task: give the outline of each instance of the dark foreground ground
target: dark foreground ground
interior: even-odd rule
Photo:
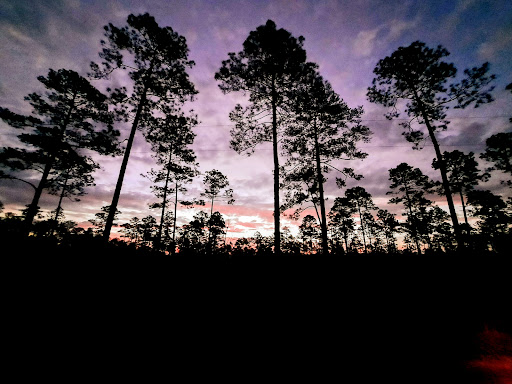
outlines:
[[[303,381],[361,383],[399,382],[418,383],[510,383],[503,374],[489,369],[509,366],[512,371],[512,320],[509,314],[512,301],[512,256],[469,255],[393,256],[384,255],[341,257],[304,256],[272,257],[166,257],[114,251],[86,243],[72,249],[59,249],[26,243],[22,245],[5,244],[0,268],[4,290],[4,317],[9,325],[4,329],[18,338],[10,354],[46,356],[49,345],[60,350],[58,364],[75,366],[86,349],[93,348],[95,360],[105,362],[121,353],[157,352],[154,345],[177,354],[175,365],[192,364],[189,375],[206,371],[211,379],[233,377],[239,381],[250,379],[288,381],[295,376]],[[43,372],[53,365],[44,365]]]

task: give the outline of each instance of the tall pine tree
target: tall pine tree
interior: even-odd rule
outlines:
[[[431,191],[435,184],[418,168],[414,168],[406,163],[401,163],[396,167],[389,170],[389,180],[392,182],[390,186],[391,191],[387,193],[396,195],[389,202],[393,204],[403,204],[407,211],[409,226],[409,230],[416,245],[417,253],[421,255],[420,226],[420,213],[433,203],[425,197],[426,193]]]
[[[101,64],[91,63],[92,77],[108,79],[114,71],[125,71],[132,81],[133,92],[129,93],[125,88],[115,89],[112,94],[112,99],[116,101],[120,112],[124,114],[127,122],[132,117],[132,124],[111,205],[113,209],[109,212],[103,235],[105,241],[109,239],[115,211],[117,207],[126,170],[135,135],[137,129],[148,127],[151,122],[153,113],[164,108],[178,110],[184,102],[190,100],[197,92],[194,86],[190,81],[186,69],[194,65],[193,61],[188,60],[188,49],[185,38],[177,33],[170,27],[160,27],[153,16],[147,13],[142,15],[128,15],[127,25],[123,27],[116,27],[110,23],[104,27],[106,39],[101,41],[103,48],[99,55],[103,60]]]
[[[84,149],[89,149],[101,154],[118,154],[118,131],[112,128],[113,116],[108,109],[108,98],[89,83],[89,81],[72,70],[61,69],[57,70],[50,69],[47,76],[39,76],[38,80],[49,90],[44,94],[33,92],[24,98],[34,107],[32,115],[21,115],[4,108],[0,108],[0,118],[14,128],[31,130],[18,136],[24,147],[16,148],[11,147],[2,149],[0,160],[3,166],[11,170],[2,177],[23,181],[34,188],[34,194],[25,216],[25,225],[30,226],[38,210],[38,203],[44,189],[54,187],[65,174],[69,174],[71,164],[85,161]],[[33,170],[42,174],[36,182],[33,177]]]
[[[263,142],[271,142],[273,146],[274,180],[274,251],[276,255],[280,255],[280,181],[278,137],[282,128],[282,122],[291,108],[292,102],[306,64],[306,53],[303,47],[304,38],[301,36],[297,39],[284,29],[278,29],[273,21],[268,20],[265,25],[257,27],[255,31],[251,31],[248,37],[243,44],[243,50],[237,53],[229,53],[229,58],[222,62],[222,66],[214,78],[220,82],[219,87],[224,92],[241,92],[249,95],[250,105],[244,108],[238,103],[230,115],[231,120],[235,122],[236,126],[231,132],[232,137],[231,146],[239,153],[252,154],[255,146]]]
[[[450,53],[443,47],[429,48],[425,43],[417,41],[406,47],[400,47],[389,56],[379,61],[374,70],[376,76],[367,92],[369,101],[391,108],[390,112],[386,114],[387,118],[392,119],[400,116],[398,100],[407,100],[405,112],[411,119],[401,125],[407,130],[402,134],[419,149],[418,144],[424,140],[424,134],[420,126],[425,126],[429,137],[433,144],[441,175],[444,192],[458,243],[462,247],[463,243],[447,174],[446,166],[437,137],[438,133],[447,129],[448,124],[446,110],[450,107],[465,108],[472,104],[476,106],[493,101],[490,91],[494,88],[488,86],[496,76],[488,74],[489,64],[485,62],[482,66],[464,70],[464,77],[460,83],[447,84],[448,80],[455,77],[457,70],[454,65],[442,60]]]
[[[159,247],[162,243],[162,236],[168,205],[172,201],[174,201],[172,243],[175,244],[176,236],[176,226],[178,199],[178,194],[186,192],[185,184],[189,183],[199,173],[197,169],[196,156],[190,147],[193,143],[196,134],[192,132],[192,128],[198,124],[196,116],[175,115],[170,110],[165,117],[155,118],[153,122],[145,132],[146,139],[151,143],[155,158],[160,168],[151,170],[148,175],[154,184],[152,188],[154,195],[162,200],[158,203],[154,204],[150,207],[161,209],[160,221],[156,238],[156,246]],[[174,251],[171,245],[171,251]]]
[[[357,145],[360,141],[369,142],[370,130],[365,126],[361,124],[362,107],[356,108],[350,108],[321,76],[311,67],[301,85],[296,97],[294,119],[287,125],[283,147],[288,156],[283,179],[288,191],[283,209],[290,208],[295,205],[299,205],[306,199],[312,201],[320,210],[318,217],[320,223],[323,253],[328,255],[328,235],[324,185],[327,179],[326,175],[333,170],[344,177],[361,178],[350,168],[338,169],[340,161],[363,159],[368,155],[358,149]],[[337,177],[338,187],[344,185],[344,179]],[[306,185],[308,191],[297,192],[303,190]]]
[[[487,181],[490,175],[487,172],[481,173],[478,168],[478,164],[475,159],[473,151],[467,154],[457,150],[449,152],[445,151],[443,154],[443,158],[445,162],[446,169],[451,191],[453,194],[458,193],[460,198],[464,216],[465,224],[469,225],[468,221],[464,196],[476,186],[481,181]],[[439,162],[435,158],[432,163],[432,167],[435,169],[439,169]],[[440,192],[443,194],[444,190]]]

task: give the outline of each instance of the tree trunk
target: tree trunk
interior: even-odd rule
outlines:
[[[123,159],[112,201],[103,234],[103,238],[106,242],[109,240],[112,226],[113,225],[114,217],[116,211],[127,166],[136,131],[146,100],[147,86],[145,86],[142,92],[141,98],[140,98],[136,113],[132,126]]]
[[[44,168],[42,177],[35,191],[32,201],[27,210],[26,216],[24,222],[27,232],[31,225],[37,212],[38,207],[38,203],[46,183],[54,162],[56,153],[55,147],[52,152],[48,154],[48,160]],[[73,97],[69,109],[67,113],[63,124],[59,133],[58,139],[60,143],[64,134],[69,123],[71,118],[71,114],[75,107],[75,102],[77,94],[77,91],[74,91]]]
[[[67,174],[65,180],[59,199],[59,201],[57,206],[55,215],[54,220],[53,227],[51,231],[51,232],[55,233],[56,230],[58,225],[58,218],[60,213],[62,209],[62,203],[64,195],[66,191],[67,181],[68,183],[69,178],[69,174]]]
[[[366,226],[366,230],[367,230],[369,244],[370,250],[372,250],[373,253],[372,239],[371,241],[372,236],[372,232],[371,227],[370,228],[367,224]]]
[[[27,231],[28,231],[33,221],[38,209],[38,203],[41,196],[50,172],[52,168],[54,156],[52,154],[45,165],[42,176],[36,189],[31,203],[28,207],[24,222]]]
[[[58,217],[62,208],[62,203],[63,199],[66,189],[67,183],[69,179],[69,175],[67,175],[64,183],[63,188],[60,195],[58,205],[56,209],[55,217],[54,219],[56,223],[58,221]]]
[[[213,247],[211,243],[212,242],[211,231],[211,224],[213,212],[214,198],[215,197],[212,197],[211,208],[210,217],[208,225],[208,245],[209,253],[211,254],[213,250]]]
[[[358,203],[358,209],[360,221],[361,227],[362,228],[363,242],[365,254],[367,254],[367,249],[365,235],[364,220],[361,213],[360,205]]]
[[[174,213],[173,228],[172,247],[171,253],[174,255],[176,250],[175,233],[176,235],[176,223],[177,219],[176,214],[177,214],[178,194],[178,183],[176,179],[175,188],[175,198]]]
[[[320,224],[321,228],[322,246],[322,252],[325,256],[329,254],[328,240],[328,236],[326,218],[326,213],[324,196],[323,181],[323,176],[321,170],[320,148],[318,140],[318,136],[316,122],[316,117],[314,123],[314,129],[315,151],[316,158],[317,180],[319,188],[320,205],[321,217]]]
[[[432,126],[431,125],[428,117],[421,101],[417,96],[417,101],[421,107],[421,113],[428,130],[430,138],[433,144],[440,169],[445,196],[448,204],[450,215],[454,229],[456,239],[459,249],[463,248],[463,243],[461,240],[461,235],[456,212],[450,189],[449,183],[446,170],[446,165],[442,156],[442,154]]]
[[[404,186],[410,216],[412,224],[413,224],[414,228],[414,239],[416,244],[418,255],[422,254],[419,242],[418,235],[418,227],[416,219],[412,211],[412,203],[409,195],[409,191],[405,180],[403,177],[401,177],[402,183]]]
[[[275,228],[274,252],[276,256],[281,256],[280,241],[280,214],[279,191],[279,165],[278,150],[277,127],[277,114],[275,82],[275,74],[272,78],[272,126],[273,154],[274,168],[274,226]]]
[[[172,154],[170,154],[169,157],[169,161],[167,165],[168,168],[165,181],[163,199],[162,204],[161,217],[158,234],[157,238],[158,244],[158,248],[160,249],[161,248],[162,240],[162,234],[165,215],[166,204],[167,200],[167,192],[169,180],[171,169]]]
[[[466,225],[469,225],[466,211],[466,207],[464,201],[463,193],[462,192],[462,188],[460,192],[460,196],[463,212]]]

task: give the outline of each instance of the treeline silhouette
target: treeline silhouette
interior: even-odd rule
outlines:
[[[489,63],[466,70],[460,82],[454,82],[457,71],[454,65],[443,60],[450,53],[442,47],[431,48],[418,40],[376,63],[374,79],[367,91],[368,100],[390,109],[385,117],[391,120],[405,114],[402,135],[418,150],[430,139],[437,154],[431,166],[440,172],[441,182],[433,181],[419,169],[402,162],[389,170],[389,203],[401,206],[403,221],[387,210],[376,206],[369,192],[359,186],[343,190],[348,179],[360,180],[364,175],[356,174],[353,168],[339,168],[337,161],[363,159],[368,156],[357,145],[371,141],[372,131],[362,123],[363,107],[350,108],[318,71],[318,65],[307,61],[303,36],[296,38],[270,20],[250,33],[239,53],[229,53],[215,76],[223,93],[236,92],[250,95],[248,106],[236,105],[229,117],[233,123],[230,146],[240,154],[251,155],[260,143],[271,142],[274,167],[274,235],[255,235],[230,241],[228,225],[220,212],[214,210],[214,203],[223,200],[231,205],[235,201],[226,176],[214,169],[204,174],[204,193],[190,198],[186,186],[200,175],[192,145],[196,135],[192,130],[198,123],[197,114],[182,111],[185,103],[193,100],[197,92],[186,71],[195,64],[189,60],[186,39],[169,27],[160,27],[150,14],[130,15],[124,27],[107,24],[99,63],[92,62],[88,79],[69,69],[52,70],[37,79],[47,88],[46,94],[32,93],[25,98],[33,108],[32,115],[21,115],[0,106],[0,118],[14,129],[24,130],[18,137],[22,146],[3,148],[0,154],[0,178],[29,185],[35,190],[32,200],[20,216],[7,211],[0,220],[0,229],[4,244],[17,244],[20,249],[78,253],[100,249],[116,254],[184,255],[229,258],[240,256],[296,255],[423,254],[505,254],[512,237],[512,198],[506,200],[483,188],[495,170],[511,176],[512,133],[507,131],[487,137],[486,150],[478,156],[493,165],[481,172],[474,152],[442,151],[436,135],[448,128],[447,109],[474,106],[492,102],[495,75],[489,74]],[[119,215],[118,204],[134,139],[139,131],[151,146],[157,168],[146,173],[157,201],[149,207],[159,211],[159,216],[135,217],[120,226],[120,238],[112,240],[111,231]],[[111,203],[89,220],[91,227],[86,229],[64,219],[63,198],[76,199],[94,185],[93,174],[100,166],[91,154],[124,156]],[[280,224],[280,217],[294,208],[291,218],[298,219],[310,207],[317,214],[303,216],[297,237]],[[129,87],[107,88],[104,95],[91,84],[91,78],[108,84],[116,74],[130,79]],[[328,211],[324,189],[328,174],[334,173],[340,193]],[[209,204],[209,212],[199,211],[188,224],[177,227],[178,208],[193,208]],[[42,215],[38,205],[43,191],[60,197],[55,211]],[[124,148],[116,124],[132,124]],[[447,200],[448,214],[431,199],[436,193]],[[464,217],[461,223],[455,209],[454,196],[460,200]],[[511,179],[501,182],[511,188]]]

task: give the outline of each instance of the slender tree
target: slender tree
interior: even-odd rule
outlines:
[[[371,194],[367,192],[364,188],[359,186],[345,190],[345,196],[348,200],[348,204],[353,207],[353,212],[358,214],[360,221],[360,228],[363,238],[363,244],[365,253],[368,253],[367,245],[366,240],[366,236],[365,232],[367,231],[365,224],[365,213],[372,210],[376,209],[376,208],[373,202]]]
[[[94,232],[98,235],[103,233],[111,207],[110,205],[106,205],[101,208],[101,212],[95,214],[95,215],[94,219],[89,219],[88,221],[95,227]],[[119,216],[122,212],[118,210],[117,209],[114,215],[114,220],[118,220],[118,214]]]
[[[233,204],[235,200],[233,198],[233,190],[229,188],[229,182],[226,176],[219,171],[214,169],[205,173],[205,176],[203,181],[205,186],[205,191],[200,195],[211,201],[210,208],[210,217],[213,213],[214,203],[215,199],[222,199],[227,200],[227,204]]]
[[[418,216],[421,209],[431,206],[432,202],[425,197],[426,193],[431,191],[435,184],[418,168],[414,168],[406,163],[401,163],[396,167],[389,170],[389,179],[392,183],[389,187],[393,190],[387,193],[396,195],[389,202],[393,204],[398,204],[402,203],[406,209],[411,233],[416,245],[417,253],[421,255],[420,236],[420,224]]]
[[[174,199],[173,230],[172,241],[175,242],[178,197],[178,193],[186,193],[187,190],[184,185],[191,182],[198,173],[195,152],[188,146],[192,144],[196,135],[191,130],[197,123],[196,116],[175,115],[170,112],[164,118],[156,118],[145,133],[146,139],[151,143],[155,158],[160,168],[156,170],[152,169],[148,174],[153,183],[152,189],[155,196],[161,199],[160,203],[152,204],[151,208],[161,208],[160,222],[155,244],[158,247],[162,240],[162,236],[166,214],[166,210],[169,203]]]
[[[120,225],[121,229],[122,237],[128,238],[130,242],[132,242],[136,244],[139,244],[140,240],[140,232],[141,220],[137,217],[132,217],[129,222]]]
[[[395,234],[399,231],[400,225],[394,214],[391,213],[387,210],[379,209],[377,213],[377,218],[381,225],[385,236],[387,253],[389,254],[396,253],[397,249]]]
[[[338,169],[338,162],[345,160],[363,159],[368,155],[356,148],[359,141],[369,142],[370,130],[365,126],[361,124],[362,107],[350,109],[347,105],[332,88],[314,69],[310,69],[298,91],[293,122],[288,123],[283,148],[288,155],[284,175],[284,184],[288,190],[282,209],[287,209],[295,205],[300,205],[306,199],[311,200],[315,206],[320,208],[319,219],[322,237],[322,248],[324,254],[328,254],[328,235],[324,185],[326,181],[326,175],[333,170],[338,172],[343,178],[337,177],[339,187],[344,183],[344,178],[350,177],[361,179],[360,175],[355,175],[353,169],[349,168]],[[304,193],[295,193],[296,189],[302,190],[306,186]]]
[[[155,239],[158,232],[158,227],[156,218],[150,215],[149,215],[141,219],[134,217],[127,223],[121,224],[120,227],[122,227],[121,233],[132,242],[139,246],[146,246],[151,243],[156,243]],[[105,210],[106,214],[101,213],[100,219],[105,222],[108,215],[108,205]]]
[[[272,251],[272,246],[275,244],[275,240],[273,236],[263,236],[260,232],[256,231],[254,235],[255,243],[257,251],[257,255],[260,256],[267,256],[273,254]]]
[[[237,124],[231,131],[231,146],[239,153],[252,154],[256,145],[267,141],[272,142],[273,148],[274,176],[274,226],[275,254],[280,255],[280,210],[279,189],[280,185],[278,137],[280,133],[282,122],[290,110],[296,89],[306,64],[306,53],[303,47],[304,38],[301,36],[297,39],[284,29],[277,29],[274,21],[268,20],[265,25],[259,26],[255,31],[251,31],[248,37],[243,44],[243,50],[237,53],[229,53],[229,59],[222,62],[222,66],[214,78],[220,82],[219,87],[225,93],[239,91],[249,95],[250,106],[244,108],[238,103],[229,118]]]
[[[128,15],[127,25],[119,28],[110,23],[104,27],[106,40],[101,41],[103,48],[99,55],[103,60],[101,64],[91,63],[92,76],[99,79],[108,79],[113,71],[119,71],[126,72],[132,81],[133,92],[129,94],[125,88],[115,89],[112,93],[112,100],[116,102],[120,114],[124,115],[126,121],[133,118],[131,128],[112,201],[111,206],[117,207],[128,162],[137,128],[147,128],[153,120],[153,114],[157,111],[165,109],[172,109],[178,111],[184,102],[192,99],[197,92],[189,79],[186,69],[193,66],[194,62],[188,60],[188,49],[185,38],[177,33],[170,27],[160,27],[152,16],[146,13],[142,15]],[[108,217],[103,236],[105,240],[109,240],[115,209],[112,209]]]
[[[64,69],[56,70],[50,69],[46,77],[40,75],[37,79],[49,90],[44,94],[32,93],[25,97],[34,109],[31,116],[20,115],[4,108],[0,108],[0,118],[13,127],[19,129],[30,129],[31,133],[22,133],[18,137],[25,147],[21,148],[4,148],[0,154],[0,163],[6,168],[10,168],[10,172],[3,173],[3,177],[24,182],[34,188],[34,194],[25,216],[27,229],[31,224],[38,210],[38,203],[43,191],[54,183],[58,183],[55,179],[63,176],[67,171],[67,164],[84,160],[83,149],[93,150],[101,154],[116,154],[118,150],[117,138],[120,133],[112,128],[113,116],[108,110],[108,99],[76,72]],[[31,178],[23,177],[20,173],[31,175],[34,170],[41,173],[39,181],[33,182]]]
[[[382,229],[379,221],[377,221],[375,217],[371,211],[365,211],[363,214],[366,232],[370,248],[372,252],[382,252],[383,248],[382,233]],[[376,210],[379,208],[375,206],[374,209]]]
[[[437,242],[444,244],[448,251],[453,247],[449,244],[453,242],[453,234],[451,231],[451,226],[445,221],[449,219],[449,215],[442,209],[438,206],[431,206],[430,201],[424,199],[423,204],[417,206],[414,212],[414,217],[417,233],[423,243],[427,244],[429,250],[435,250]]]
[[[143,244],[149,244],[154,243],[155,236],[157,235],[158,229],[156,218],[150,215],[149,215],[141,219],[141,226],[140,226]]]
[[[299,255],[300,251],[301,245],[298,239],[294,236],[292,234],[288,226],[284,226],[281,234],[282,244],[282,250],[283,254],[294,255]]]
[[[350,250],[349,245],[349,238],[355,229],[355,222],[352,216],[355,212],[353,207],[349,199],[345,197],[337,197],[334,201],[334,203],[329,213],[329,225],[335,236],[337,238],[341,236],[345,245],[345,252],[349,253]]]
[[[417,41],[406,47],[400,47],[388,57],[379,61],[374,71],[376,76],[367,92],[369,101],[391,108],[391,112],[387,113],[386,117],[390,119],[400,116],[398,101],[402,99],[407,100],[405,112],[411,119],[401,125],[407,129],[404,133],[407,140],[415,144],[415,148],[419,149],[418,144],[424,140],[424,134],[418,127],[425,126],[435,151],[442,179],[443,186],[458,244],[462,247],[461,235],[447,175],[446,167],[436,135],[439,132],[447,129],[446,110],[451,106],[458,108],[465,108],[474,103],[475,107],[493,100],[490,93],[493,88],[487,86],[496,76],[488,74],[489,64],[485,63],[480,67],[476,67],[463,71],[465,76],[460,83],[446,84],[448,80],[455,77],[457,70],[453,64],[441,60],[450,54],[446,49],[440,46],[434,49],[427,47],[424,43]],[[418,124],[413,126],[414,120]]]
[[[213,234],[212,230],[213,220],[218,220],[214,218],[214,211],[213,211],[215,199],[222,199],[226,200],[228,204],[233,204],[235,200],[233,198],[233,190],[229,188],[229,182],[226,176],[219,171],[214,169],[205,173],[204,181],[205,189],[201,196],[206,198],[211,201],[210,208],[210,216],[208,227],[209,233],[209,245],[212,238],[210,234]]]
[[[173,255],[176,253],[176,237],[177,231],[176,220],[175,216],[172,211],[165,213],[162,231],[161,237],[157,238],[158,243],[162,249],[167,250]],[[160,232],[160,226],[158,230]]]
[[[303,245],[303,253],[308,254],[316,252],[317,247],[317,242],[320,238],[320,229],[317,221],[314,216],[310,215],[306,215],[303,219],[301,224],[299,227],[300,238],[301,238]]]
[[[487,173],[481,173],[478,169],[478,164],[475,159],[473,151],[466,155],[462,151],[455,150],[450,152],[444,152],[443,157],[445,164],[446,170],[451,192],[459,194],[464,216],[465,224],[469,225],[468,221],[464,196],[476,186],[481,181],[487,181],[490,175]],[[432,167],[435,169],[439,169],[439,162],[435,158],[432,163]],[[443,195],[445,191],[441,190],[439,194]]]
[[[66,163],[55,167],[62,170],[51,182],[48,188],[48,193],[52,195],[59,195],[59,200],[54,216],[54,227],[57,227],[59,219],[63,214],[62,202],[64,198],[72,199],[72,196],[84,196],[86,187],[95,185],[92,173],[100,166],[88,156],[70,156],[70,158],[66,159]],[[73,197],[74,201],[80,201],[78,197]]]
[[[213,252],[218,251],[219,246],[222,245],[223,237],[226,233],[226,225],[225,221],[220,212],[216,211],[209,217],[208,222],[208,229],[209,233],[208,236],[208,248]]]
[[[181,227],[179,231],[180,235],[178,241],[180,252],[197,255],[204,253],[205,245],[208,244],[208,236],[206,233],[206,229],[208,226],[209,218],[207,213],[203,211],[200,211],[193,216],[193,220]]]

